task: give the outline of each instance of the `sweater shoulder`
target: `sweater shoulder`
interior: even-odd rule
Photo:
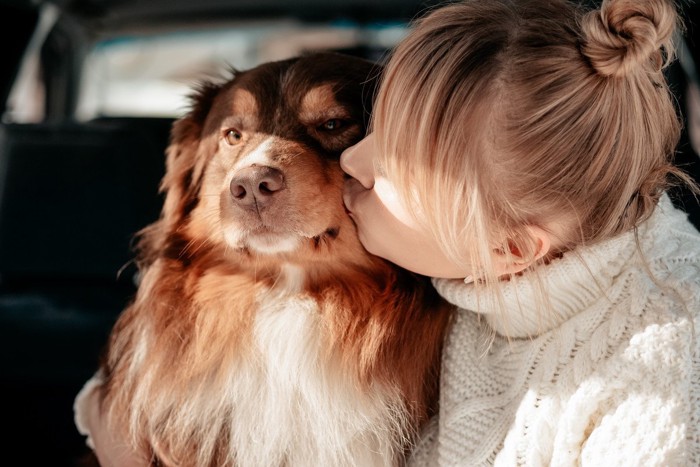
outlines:
[[[630,263],[628,272],[635,270],[642,273],[635,284],[631,284],[632,292],[648,296],[645,306],[649,314],[654,315],[660,324],[689,318],[697,324],[700,311],[700,233],[689,221],[686,213],[672,206],[669,200],[657,208],[659,212],[655,213],[647,228],[639,232],[639,243],[638,260]]]
[[[689,220],[686,213],[667,202],[659,205],[656,212],[640,232],[641,242],[650,262],[658,264],[677,264],[686,263],[696,265],[700,264],[700,233]]]

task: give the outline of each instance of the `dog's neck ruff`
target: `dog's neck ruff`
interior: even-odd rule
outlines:
[[[394,466],[403,453],[409,431],[410,417],[400,389],[382,379],[366,384],[360,383],[337,345],[317,301],[304,292],[305,272],[301,267],[288,263],[282,265],[278,276],[270,285],[246,292],[255,295],[252,322],[240,351],[229,357],[215,357],[208,361],[210,366],[183,386],[182,378],[168,371],[157,378],[151,368],[172,368],[172,355],[156,351],[163,336],[147,322],[140,326],[133,350],[128,381],[134,385],[129,417],[131,430],[143,430],[142,425],[158,426],[159,420],[168,420],[169,432],[165,435],[152,431],[147,437],[155,440],[156,454],[163,458],[176,458],[178,451],[199,443],[201,458],[192,465],[215,465],[248,467],[289,465],[294,466]],[[207,350],[225,348],[211,337],[230,341],[225,328],[229,323],[224,319],[210,328],[221,328],[221,333],[211,332],[210,340],[204,343]],[[198,314],[216,320],[230,309],[201,309]],[[245,298],[233,294],[219,303],[232,305]],[[158,445],[166,446],[162,456],[158,451]],[[216,444],[217,439],[225,439],[226,443]]]

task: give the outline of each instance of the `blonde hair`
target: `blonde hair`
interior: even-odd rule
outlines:
[[[419,19],[388,61],[377,96],[372,124],[381,166],[403,191],[402,196],[450,255],[478,267],[486,283],[497,281],[489,252],[496,248],[527,258],[534,258],[537,246],[526,228],[531,225],[550,230],[559,252],[603,240],[632,229],[648,217],[674,176],[687,182],[691,179],[671,163],[680,132],[680,121],[661,69],[673,59],[673,36],[679,20],[671,0],[605,0],[600,9],[587,12],[567,1],[471,0],[440,7]]]

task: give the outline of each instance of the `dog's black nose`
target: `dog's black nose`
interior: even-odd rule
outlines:
[[[275,194],[281,192],[285,187],[285,182],[283,173],[279,170],[271,167],[254,165],[241,169],[234,174],[230,183],[230,189],[234,202],[244,207],[251,207],[255,206],[262,207],[269,204]]]

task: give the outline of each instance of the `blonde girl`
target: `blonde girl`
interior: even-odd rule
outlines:
[[[439,415],[427,428],[409,462],[416,466],[574,466],[700,466],[700,352],[697,335],[700,311],[700,236],[681,211],[674,208],[666,192],[671,180],[689,181],[671,164],[681,125],[661,69],[674,57],[672,41],[678,19],[671,0],[605,0],[599,10],[588,11],[563,0],[471,0],[438,8],[421,19],[390,57],[377,98],[371,134],[341,156],[341,165],[350,176],[344,198],[367,250],[414,271],[434,277],[434,285],[444,298],[458,307],[444,352]]]

